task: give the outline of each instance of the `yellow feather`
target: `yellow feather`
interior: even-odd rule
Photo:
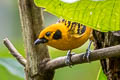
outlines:
[[[57,22],[59,23],[53,24],[47,27],[43,30],[41,32],[39,36],[39,38],[43,38],[43,37],[47,39],[49,41],[46,43],[45,44],[61,50],[71,50],[77,48],[81,46],[87,41],[90,36],[92,29],[88,27],[86,27],[82,25],[81,25],[78,23],[73,24],[73,22],[69,22],[66,20],[61,21]],[[60,39],[56,39],[58,40],[53,39],[53,36],[57,30],[60,30],[62,34],[61,33],[62,37]],[[45,36],[46,32],[51,32],[51,35],[48,37]]]

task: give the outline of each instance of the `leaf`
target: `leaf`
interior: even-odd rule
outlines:
[[[107,80],[107,78],[103,72],[102,68],[101,67],[98,73],[97,80]]]
[[[94,29],[99,30],[103,32],[112,31],[116,31],[120,30],[120,0],[34,0],[35,4],[39,7],[42,7],[46,9],[46,11],[47,11],[59,17],[61,17],[68,20],[73,21],[80,22],[80,23],[88,26]]]
[[[0,80],[23,80],[25,79],[21,78],[18,76],[12,74],[4,67],[6,66],[0,65]]]
[[[13,75],[15,75],[19,77],[24,78],[24,73],[22,65],[19,64],[16,60],[8,58],[0,58],[0,65],[4,66],[4,68],[5,68]]]

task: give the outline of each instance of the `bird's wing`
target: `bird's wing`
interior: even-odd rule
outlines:
[[[86,26],[83,25],[79,23],[75,22],[68,21],[64,19],[61,19],[57,22],[62,23],[67,27],[67,28],[70,35],[76,38],[82,37],[81,36],[86,30]]]
[[[73,22],[72,22],[70,27],[68,31],[72,36],[77,37],[75,38],[81,37],[81,35],[85,32],[86,28],[87,27],[79,23]]]

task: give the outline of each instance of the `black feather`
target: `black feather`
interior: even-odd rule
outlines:
[[[57,40],[62,38],[62,32],[59,30],[57,30],[53,36],[53,39]]]

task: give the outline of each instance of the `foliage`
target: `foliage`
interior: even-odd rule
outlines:
[[[80,22],[80,23],[88,26],[94,29],[99,30],[104,32],[111,31],[115,31],[120,30],[120,0],[51,0],[53,1],[49,0],[34,0],[36,5],[40,7],[46,8],[45,9],[45,10],[59,17],[61,17],[68,20],[73,21]]]
[[[107,80],[107,78],[103,72],[102,68],[100,68],[98,75],[97,80]]]
[[[1,76],[0,74],[0,80],[24,80],[24,75],[23,72],[24,74],[23,68],[16,60],[8,58],[0,58],[0,72]]]

